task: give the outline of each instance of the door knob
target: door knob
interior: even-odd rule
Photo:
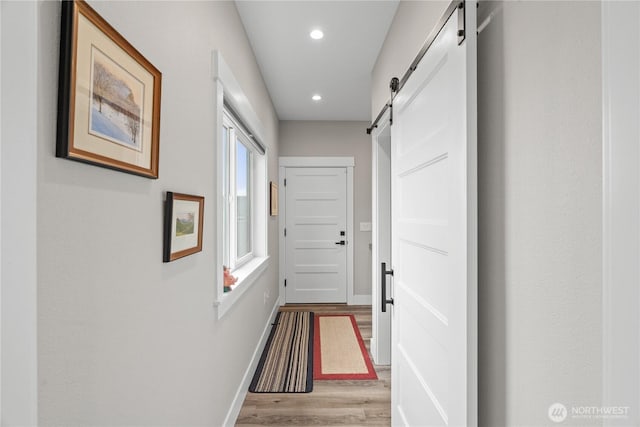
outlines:
[[[345,245],[346,243],[346,241],[344,240],[342,240],[338,242],[335,242],[336,245]]]

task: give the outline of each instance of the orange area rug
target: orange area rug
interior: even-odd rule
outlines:
[[[314,329],[314,380],[366,380],[377,379],[376,373],[365,346],[353,315],[316,315]]]

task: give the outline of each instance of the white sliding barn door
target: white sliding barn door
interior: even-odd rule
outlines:
[[[476,4],[471,2],[466,5],[466,39],[458,45],[458,10],[454,11],[418,66],[394,100],[392,132],[392,255],[394,275],[393,279],[392,388],[392,425],[421,426],[471,426],[477,424],[477,283],[476,134]]]

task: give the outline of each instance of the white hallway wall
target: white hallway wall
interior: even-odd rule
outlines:
[[[479,139],[479,424],[486,427],[501,425],[535,426],[554,425],[547,416],[548,406],[555,402],[578,406],[601,405],[601,276],[602,266],[601,205],[602,201],[600,4],[596,2],[490,2],[489,9],[502,9],[479,37]],[[374,117],[387,99],[389,78],[403,74],[447,3],[401,2],[373,73],[372,113]],[[565,425],[602,424],[597,420],[566,420]]]
[[[1,113],[0,117],[1,199],[1,224],[2,234],[0,274],[1,327],[0,338],[0,425],[37,425],[37,320],[36,207],[37,168],[36,164],[37,130],[34,124],[38,102],[36,86],[37,70],[37,34],[34,30],[37,26],[37,5],[32,2],[0,2],[1,28]]]
[[[603,219],[604,242],[603,259],[603,404],[609,406],[630,406],[629,418],[606,420],[603,424],[607,426],[621,426],[640,425],[640,290],[640,270],[637,263],[640,258],[640,146],[640,124],[638,120],[640,113],[640,2],[611,2],[602,2],[603,92],[603,185],[604,200]]]
[[[369,136],[366,134],[367,122],[332,121],[281,121],[279,130],[280,144],[279,149],[280,156],[353,156],[355,162],[354,175],[354,293],[357,297],[357,304],[370,303],[371,293],[371,251],[369,247],[371,240],[371,232],[362,232],[359,228],[360,222],[371,222],[371,145]]]
[[[270,157],[269,180],[277,180],[278,121],[233,2],[91,2],[92,6],[163,73],[159,180],[151,180],[54,157],[60,2],[38,2],[38,27],[29,30],[38,35],[38,97],[40,101],[37,120],[38,144],[37,214],[39,419],[41,425],[91,426],[96,425],[221,425],[276,300],[277,290],[277,221],[269,219],[269,252],[274,257],[264,277],[219,321],[213,306],[215,282],[214,186],[215,166],[213,139],[214,98],[210,66],[212,49],[219,49],[245,91],[264,126]],[[204,241],[202,252],[167,264],[162,263],[162,211],[165,190],[205,195]],[[263,292],[268,289],[272,298],[264,305]]]

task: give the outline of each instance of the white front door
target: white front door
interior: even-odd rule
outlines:
[[[455,10],[393,103],[392,145],[392,260],[393,264],[392,403],[392,425],[421,426],[472,426],[477,424],[477,337],[476,192],[476,89],[475,52],[476,46],[475,1],[466,5],[466,39],[458,46],[458,14]]]
[[[347,168],[310,168],[286,168],[285,206],[285,278],[286,282],[285,293],[287,303],[347,303],[347,245],[351,243],[347,241]]]

